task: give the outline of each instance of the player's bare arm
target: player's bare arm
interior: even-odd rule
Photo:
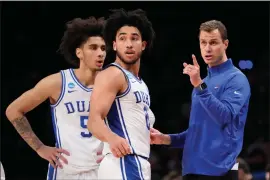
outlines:
[[[111,67],[103,71],[98,74],[95,80],[95,86],[92,93],[90,103],[90,113],[88,123],[88,128],[92,133],[94,135],[99,139],[104,142],[108,142],[109,138],[113,135],[113,132],[105,125],[104,120],[107,115],[116,96],[124,87],[123,87],[125,83],[125,78],[123,74],[120,70],[115,67]]]
[[[125,91],[128,85],[124,75],[118,68],[114,67],[110,67],[103,71],[98,74],[95,80],[95,85],[91,96],[90,105],[90,111],[89,118],[87,126],[89,131],[96,137],[102,141],[107,142],[112,146],[117,146],[116,149],[111,151],[116,151],[114,155],[118,154],[118,158],[131,152],[128,144],[126,140],[113,133],[106,125],[104,122],[104,120],[110,110],[111,106],[115,99],[117,94]],[[115,147],[110,147],[113,148]]]
[[[29,90],[24,93],[10,104],[6,110],[6,115],[17,131],[20,135],[28,144],[31,148],[37,152],[41,157],[50,161],[48,157],[42,157],[45,155],[39,154],[41,150],[47,147],[40,140],[33,131],[29,123],[29,122],[25,116],[26,113],[32,110],[43,102],[49,98],[51,102],[55,102],[60,95],[61,87],[61,77],[60,72],[46,77],[37,83],[35,87]],[[67,154],[69,153],[64,150],[58,150],[59,152],[63,152]],[[53,160],[57,157],[51,157]]]

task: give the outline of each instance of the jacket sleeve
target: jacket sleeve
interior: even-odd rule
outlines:
[[[231,120],[235,119],[235,117],[239,115],[241,110],[244,105],[248,105],[248,103],[250,96],[250,86],[248,81],[245,75],[238,73],[240,74],[235,74],[228,82],[222,94],[218,100],[207,88],[203,90],[198,90],[200,89],[195,88],[195,92],[199,101],[202,106],[208,113],[212,120],[217,121],[218,124],[224,125],[231,121]],[[249,108],[246,108],[246,112],[247,110]]]
[[[171,142],[170,146],[176,148],[183,148],[184,146],[185,141],[187,132],[188,130],[185,131],[181,133],[175,134],[167,134],[169,135],[171,139]]]

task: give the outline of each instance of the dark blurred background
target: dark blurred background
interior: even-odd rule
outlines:
[[[246,163],[249,170],[245,172],[255,179],[264,179],[265,169],[270,157],[269,89],[269,2],[140,2],[1,2],[1,9],[1,78],[1,158],[6,174],[6,179],[46,179],[48,163],[42,159],[22,140],[5,115],[5,109],[11,102],[25,91],[33,87],[39,80],[48,75],[70,67],[57,52],[61,38],[65,29],[65,22],[77,17],[85,18],[91,15],[108,17],[109,9],[114,8],[124,8],[128,10],[143,8],[152,22],[157,35],[152,54],[143,56],[142,62],[141,75],[149,87],[152,101],[151,107],[156,117],[155,127],[165,133],[176,133],[185,130],[188,126],[190,99],[192,88],[188,77],[182,74],[182,62],[192,62],[190,54],[194,53],[198,58],[201,68],[202,77],[206,76],[206,66],[201,58],[198,40],[198,29],[202,22],[213,19],[221,20],[228,29],[229,47],[227,53],[228,57],[232,58],[235,65],[243,71],[249,79],[252,90],[249,112],[246,125],[243,149],[240,156]],[[180,180],[182,150],[169,148],[161,146],[153,146],[150,160],[152,165],[152,179]],[[54,138],[50,113],[49,102],[45,102],[27,115],[33,129],[41,140],[48,145],[54,145]],[[112,53],[107,55],[108,62],[114,60]],[[246,65],[239,66],[240,60],[250,60],[241,62]]]

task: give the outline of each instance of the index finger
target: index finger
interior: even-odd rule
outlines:
[[[192,54],[193,64],[194,66],[199,67],[200,67],[194,54]]]

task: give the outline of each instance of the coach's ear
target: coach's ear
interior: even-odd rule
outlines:
[[[76,56],[80,59],[84,58],[83,57],[82,49],[80,48],[76,48]]]
[[[227,38],[225,41],[224,39],[224,45],[226,51],[227,49],[229,44],[229,40]]]
[[[116,51],[116,43],[117,42],[113,41],[113,50]]]

